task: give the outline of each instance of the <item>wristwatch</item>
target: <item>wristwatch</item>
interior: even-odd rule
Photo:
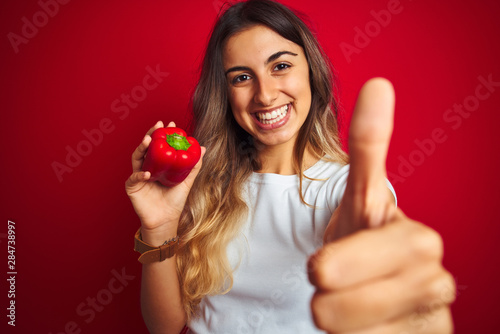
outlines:
[[[164,242],[161,246],[157,247],[152,246],[144,242],[141,235],[141,229],[139,228],[135,234],[135,238],[134,250],[141,254],[137,260],[143,264],[146,264],[156,262],[161,262],[168,258],[171,258],[177,252],[178,246],[179,237],[177,236]]]

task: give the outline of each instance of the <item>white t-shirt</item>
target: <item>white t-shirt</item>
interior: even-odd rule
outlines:
[[[333,212],[339,204],[344,192],[349,167],[321,160],[305,171],[305,175],[316,180],[303,179],[303,194],[308,206],[301,202],[298,191],[299,179],[297,175],[262,174],[256,173],[252,174],[247,183],[247,200],[250,210],[248,219],[242,231],[243,237],[232,242],[228,248],[228,258],[234,266],[239,265],[233,274],[234,282],[232,289],[226,295],[207,296],[202,300],[199,315],[190,321],[189,327],[192,333],[243,334],[257,333],[261,334],[292,333],[324,333],[315,327],[311,315],[310,302],[314,289],[308,280],[306,266],[309,256],[322,246],[323,234]]]

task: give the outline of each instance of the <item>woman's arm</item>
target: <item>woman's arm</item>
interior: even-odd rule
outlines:
[[[180,287],[176,269],[176,255],[162,262],[157,262],[143,265],[142,273],[141,292],[141,306],[143,318],[150,333],[170,333],[179,334],[186,322],[186,316],[181,301]],[[176,235],[176,230],[169,234],[167,233],[161,236],[142,231],[142,237],[145,242],[152,245],[160,245],[165,241]]]
[[[145,155],[151,140],[151,133],[158,128],[163,127],[163,123],[159,122],[150,129],[141,143],[134,152],[132,156],[132,164],[133,172],[125,184],[126,191],[141,222],[141,237],[144,242],[153,246],[161,246],[165,241],[176,237],[180,218],[192,185],[200,169],[205,149],[202,147],[202,156],[187,178],[181,183],[172,187],[165,187],[159,183],[149,181],[151,174],[141,170]],[[151,333],[170,333],[179,334],[186,322],[186,315],[182,304],[180,286],[176,268],[176,255],[161,262],[143,264],[141,290],[141,307],[144,320]],[[176,126],[172,121],[168,126]]]

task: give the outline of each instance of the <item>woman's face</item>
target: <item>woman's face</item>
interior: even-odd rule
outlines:
[[[225,71],[228,84],[229,100],[233,114],[238,124],[260,143],[266,146],[293,145],[300,129],[308,115],[311,104],[311,92],[309,82],[309,67],[303,49],[296,44],[284,38],[267,27],[261,25],[257,25],[242,31],[229,38],[225,47],[223,57]]]

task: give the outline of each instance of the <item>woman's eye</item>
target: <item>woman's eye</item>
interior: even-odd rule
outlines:
[[[250,79],[250,76],[245,74],[241,74],[233,78],[232,82],[233,84],[237,84],[245,81]]]
[[[277,64],[274,69],[276,71],[280,71],[288,68],[291,67],[289,64],[283,63],[279,63],[281,64]]]

